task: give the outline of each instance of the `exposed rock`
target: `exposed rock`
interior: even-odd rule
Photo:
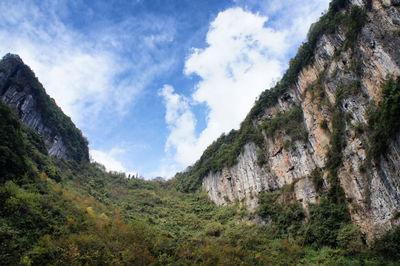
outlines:
[[[44,137],[45,144],[49,154],[60,159],[74,159],[71,150],[74,148],[65,144],[64,137],[58,133],[54,125],[44,121],[43,112],[38,103],[39,97],[38,92],[33,89],[31,84],[26,81],[26,72],[29,71],[28,75],[35,79],[33,72],[26,66],[18,55],[7,54],[0,63],[0,98],[14,109],[24,124],[29,127],[35,130]],[[44,97],[46,101],[52,101],[46,94]],[[70,126],[77,130],[73,124]],[[85,140],[83,140],[82,143],[86,145]],[[87,150],[87,146],[82,148],[85,149]],[[66,117],[63,113],[62,116]],[[56,103],[50,103],[54,105]]]
[[[367,120],[366,113],[371,100],[379,103],[381,83],[390,75],[400,76],[400,28],[395,21],[400,19],[399,9],[388,6],[399,4],[399,1],[373,1],[372,10],[367,13],[367,21],[360,34],[354,51],[348,49],[337,56],[335,52],[341,50],[345,40],[344,29],[339,29],[335,34],[325,35],[319,40],[314,55],[315,61],[300,72],[297,83],[283,95],[275,106],[268,107],[255,123],[260,124],[272,118],[278,112],[284,113],[291,109],[294,104],[301,107],[308,136],[307,142],[295,141],[291,149],[284,148],[284,142],[291,137],[280,134],[273,139],[265,137],[266,144],[263,150],[269,161],[261,167],[257,164],[257,146],[253,143],[246,144],[238,159],[238,163],[230,168],[225,167],[221,172],[211,173],[202,180],[203,187],[213,201],[220,205],[225,205],[239,200],[250,210],[255,210],[257,206],[257,194],[263,191],[274,191],[286,184],[294,184],[294,195],[307,212],[308,204],[318,201],[319,196],[308,176],[317,167],[324,168],[332,127],[329,122],[326,129],[321,127],[322,121],[332,121],[332,112],[330,106],[336,105],[335,91],[338,87],[357,82],[360,90],[346,96],[340,103],[341,110],[345,113],[348,120],[345,132],[346,145],[342,153],[345,160],[338,174],[349,204],[352,220],[361,227],[369,242],[400,223],[392,218],[394,213],[400,209],[400,133],[390,146],[388,153],[381,158],[380,166],[375,165],[366,173],[361,170],[367,158],[367,153],[363,143],[363,137],[356,134],[354,128],[357,123],[365,124]],[[324,97],[324,103],[316,99],[310,88],[322,74],[326,75],[321,85]],[[359,74],[350,69],[356,62],[362,70]],[[364,6],[363,1],[352,1],[354,5]]]

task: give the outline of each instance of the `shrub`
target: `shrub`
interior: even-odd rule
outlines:
[[[374,158],[378,163],[379,157],[387,151],[389,141],[394,138],[400,129],[400,120],[398,119],[400,115],[400,78],[395,79],[391,76],[387,81],[382,84],[382,99],[376,108],[373,103],[367,112],[369,129],[371,132],[371,138],[370,136],[371,143],[369,151],[369,157]]]
[[[338,234],[337,239],[338,247],[342,249],[347,255],[354,255],[358,253],[361,253],[364,249],[363,237],[362,233],[360,229],[357,225],[352,224],[348,224],[341,228],[341,229]]]
[[[400,260],[400,227],[396,227],[393,231],[387,233],[385,236],[375,242],[375,251],[377,251],[381,256],[385,256],[386,258],[390,258],[391,260],[396,261]]]
[[[294,236],[300,228],[305,217],[304,213],[302,208],[298,202],[292,203],[291,200],[284,200],[285,197],[284,193],[289,193],[289,199],[291,192],[284,192],[284,187],[281,190],[273,192],[264,192],[259,194],[258,200],[259,205],[258,214],[262,217],[266,219],[271,219],[280,231],[281,235],[289,233]]]
[[[303,115],[302,108],[295,106],[289,111],[285,113],[278,113],[275,117],[270,120],[268,120],[263,124],[263,128],[264,128],[268,137],[274,138],[277,131],[283,134],[287,135],[291,137],[292,141],[300,140],[302,141],[306,141],[308,136],[305,128]]]
[[[317,192],[321,192],[323,187],[323,179],[322,170],[319,168],[315,168],[312,172],[310,176],[313,184]]]

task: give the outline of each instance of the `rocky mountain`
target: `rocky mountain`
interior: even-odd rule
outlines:
[[[31,70],[18,56],[8,54],[0,62],[0,260],[2,265],[397,265],[400,258],[400,108],[400,1],[333,0],[326,14],[311,27],[307,42],[302,45],[279,83],[273,88],[262,93],[239,129],[223,135],[208,147],[196,164],[167,181],[158,178],[152,181],[126,177],[124,173],[106,172],[104,166],[89,161],[87,142],[81,133],[48,95]]]
[[[44,141],[49,154],[60,159],[74,160],[78,162],[89,160],[87,140],[83,137],[81,131],[77,129],[69,117],[66,116],[56,104],[54,100],[47,95],[43,87],[29,67],[25,65],[19,56],[11,54],[7,54],[0,62],[0,97],[4,102],[12,107],[25,125],[35,130],[44,137]]]
[[[301,46],[297,55],[290,61],[290,67],[281,80],[273,89],[263,92],[239,130],[223,135],[208,148],[198,162],[186,172],[177,174],[176,179],[182,190],[191,191],[201,186],[217,205],[228,205],[240,201],[249,211],[258,209],[260,195],[277,191],[290,191],[292,201],[299,202],[306,214],[310,215],[310,206],[317,206],[324,199],[339,206],[342,202],[353,222],[359,226],[366,235],[368,241],[372,241],[400,224],[400,78],[400,2],[393,0],[375,0],[369,1],[353,0],[349,1],[333,1],[327,13],[311,27],[307,42]],[[276,202],[285,202],[281,193]]]

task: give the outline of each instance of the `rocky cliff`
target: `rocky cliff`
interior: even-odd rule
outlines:
[[[360,226],[370,242],[399,224],[400,198],[400,129],[387,121],[378,121],[373,124],[372,117],[388,102],[381,90],[390,79],[398,94],[400,87],[394,80],[400,75],[400,11],[398,1],[354,1],[333,1],[327,14],[311,27],[307,43],[303,44],[280,83],[274,88],[262,94],[240,129],[220,138],[209,147],[198,162],[186,172],[177,175],[184,189],[189,190],[200,184],[217,205],[227,205],[239,201],[250,210],[257,210],[258,194],[265,191],[276,191],[289,184],[293,195],[307,214],[309,204],[318,202],[321,196],[329,192],[337,180],[345,195],[345,200],[353,222]],[[376,133],[381,122],[388,123],[392,133]],[[392,117],[400,118],[400,109],[392,107]],[[382,141],[382,136],[389,137]],[[246,128],[252,128],[251,133]]]
[[[78,162],[83,161],[88,161],[88,148],[86,140],[72,122],[61,110],[56,104],[54,100],[47,95],[44,89],[28,66],[25,65],[18,55],[7,54],[0,62],[0,96],[3,101],[14,109],[24,124],[35,130],[44,137],[44,141],[49,154],[60,159],[74,160]]]

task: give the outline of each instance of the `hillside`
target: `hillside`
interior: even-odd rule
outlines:
[[[35,130],[44,137],[46,147],[50,155],[62,159],[71,159],[80,162],[89,160],[87,140],[83,137],[81,131],[77,129],[69,117],[67,117],[51,98],[47,95],[42,85],[38,80],[30,68],[16,55],[8,54],[0,61],[0,98],[14,109],[24,124]]]
[[[333,0],[328,11],[310,30],[307,41],[300,49],[283,78],[273,89],[263,92],[239,129],[222,136],[209,147],[196,164],[167,182],[129,179],[123,173],[107,172],[102,164],[89,163],[87,143],[81,133],[48,95],[31,70],[16,55],[6,55],[0,63],[0,223],[0,261],[5,265],[397,265],[400,258],[399,200],[400,130],[400,74],[399,37],[400,11],[396,1],[359,1]]]
[[[215,141],[191,169],[176,176],[176,184],[182,191],[194,191],[202,187],[217,205],[226,205],[239,201],[249,210],[256,210],[259,197],[273,197],[277,203],[283,198],[274,196],[287,186],[291,187],[290,197],[300,203],[304,212],[310,214],[310,219],[317,223],[321,217],[312,217],[316,208],[325,208],[324,204],[333,204],[344,212],[339,217],[339,221],[344,217],[360,226],[369,243],[399,225],[400,195],[399,184],[400,162],[399,151],[400,129],[398,119],[400,113],[399,92],[400,58],[398,53],[400,46],[398,19],[400,15],[397,2],[391,4],[384,1],[333,1],[327,13],[311,27],[307,42],[302,45],[282,79],[273,89],[265,91],[259,98],[238,131],[233,131]]]

